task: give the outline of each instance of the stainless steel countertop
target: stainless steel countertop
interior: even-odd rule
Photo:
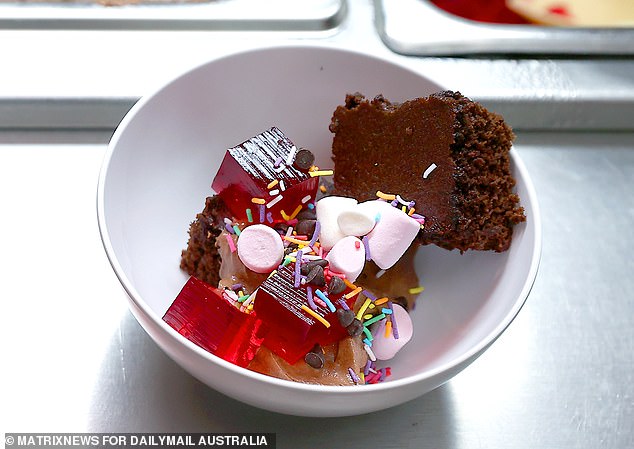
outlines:
[[[2,432],[69,432],[250,431],[277,432],[278,448],[356,447],[411,448],[534,448],[627,449],[634,447],[634,267],[632,256],[634,245],[634,133],[520,133],[516,147],[534,181],[542,211],[545,235],[541,268],[529,300],[512,325],[484,355],[450,382],[423,397],[387,411],[357,417],[330,419],[298,418],[261,411],[224,397],[193,379],[160,351],[127,311],[125,294],[109,266],[99,240],[95,208],[96,181],[109,134],[82,132],[0,132],[0,192],[3,216],[0,222],[2,326]]]

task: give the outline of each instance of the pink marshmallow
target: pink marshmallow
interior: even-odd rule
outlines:
[[[272,271],[278,267],[282,260],[284,255],[284,248],[282,240],[279,234],[272,228],[262,224],[256,224],[247,227],[241,231],[237,243],[237,249],[238,255],[243,264],[249,269],[258,273],[267,273]]]
[[[385,319],[375,324],[378,329],[373,329],[373,333],[374,337],[371,349],[378,360],[387,360],[392,359],[403,346],[411,340],[413,333],[413,324],[411,318],[405,309],[399,305],[393,303],[392,307],[393,311],[392,318],[396,323],[399,338],[394,338],[394,334],[391,332],[388,337],[385,337]]]
[[[369,250],[371,259],[375,262],[378,267],[382,269],[388,269],[397,262],[409,247],[420,230],[420,226],[418,222],[400,210],[383,201],[376,200],[361,203],[360,206],[371,212],[375,216],[380,213],[380,217],[373,229],[367,236]]]
[[[359,239],[353,236],[347,236],[338,241],[332,248],[326,257],[329,263],[329,268],[335,272],[344,274],[347,280],[351,282],[355,281],[363,269],[365,264],[365,247]]]

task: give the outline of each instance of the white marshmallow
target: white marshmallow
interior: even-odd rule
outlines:
[[[341,212],[338,217],[337,222],[342,233],[346,235],[356,236],[358,237],[368,234],[373,228],[375,224],[375,214],[373,214],[365,208],[355,205],[355,206],[347,210]]]
[[[358,204],[357,207],[358,210],[372,218],[376,225],[377,220],[380,216],[382,211],[388,207],[393,208],[388,202],[380,200],[370,200]]]
[[[373,229],[367,236],[369,250],[371,259],[375,262],[378,267],[382,269],[388,269],[395,264],[409,247],[420,230],[420,226],[418,222],[400,210],[393,207],[384,201],[376,200],[362,203],[360,206],[376,216],[378,212],[381,216]]]
[[[338,223],[338,218],[341,212],[356,206],[357,202],[355,199],[351,198],[335,196],[330,196],[319,200],[316,204],[316,215],[320,225],[320,242],[324,250],[329,250],[340,240],[346,236],[340,229]]]
[[[344,274],[347,280],[351,282],[355,281],[363,269],[365,264],[365,248],[362,242],[357,237],[351,236],[347,236],[338,241],[332,248],[325,259],[329,262],[329,268],[335,272]]]
[[[372,330],[374,337],[371,348],[377,359],[382,360],[388,360],[394,357],[399,350],[407,343],[411,340],[413,333],[413,324],[411,318],[405,309],[399,305],[393,303],[392,307],[393,311],[392,318],[396,324],[397,333],[399,338],[394,338],[394,334],[392,331],[389,336],[385,338],[385,325],[386,321],[382,320],[374,325]],[[378,326],[378,329],[373,328]]]
[[[249,269],[258,273],[267,273],[272,271],[280,265],[284,255],[284,248],[282,240],[279,234],[272,228],[262,224],[254,224],[243,229],[238,237],[237,246],[238,255],[243,264]]]

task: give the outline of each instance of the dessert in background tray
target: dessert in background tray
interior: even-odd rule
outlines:
[[[392,50],[402,54],[426,56],[476,55],[553,55],[594,56],[622,56],[634,54],[634,29],[628,25],[626,18],[632,15],[632,2],[619,2],[624,5],[622,12],[600,14],[589,11],[585,0],[573,7],[572,0],[562,1],[556,5],[548,0],[531,0],[531,9],[520,7],[526,4],[527,0],[509,0],[504,4],[499,0],[490,0],[493,9],[488,13],[481,8],[473,8],[473,1],[461,0],[403,0],[397,3],[386,0],[375,0],[378,31],[385,44]],[[438,7],[434,3],[448,5],[449,10],[458,11],[462,8],[470,18],[461,17]],[[564,18],[570,26],[546,26],[560,24],[548,18],[550,9],[552,16],[560,16],[560,23]],[[620,16],[620,25],[613,19],[614,27],[601,26],[608,17]],[[591,16],[594,22],[583,24],[579,21],[582,15],[586,17]],[[610,12],[609,6],[614,1],[592,3],[603,6]],[[571,19],[574,14],[579,20]]]
[[[615,0],[596,1],[591,0],[447,0],[429,0],[436,6],[454,15],[478,22],[510,24],[535,24],[566,27],[629,27],[634,25],[634,3],[629,1]]]

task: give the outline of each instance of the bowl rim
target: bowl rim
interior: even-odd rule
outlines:
[[[112,135],[104,156],[98,177],[96,206],[99,234],[110,265],[126,293],[131,304],[151,319],[165,335],[178,344],[210,363],[224,367],[237,375],[244,376],[258,382],[314,393],[334,393],[348,395],[364,394],[368,392],[386,390],[418,383],[465,364],[479,355],[499,337],[513,321],[525,303],[535,282],[541,258],[542,246],[542,230],[541,217],[535,189],[526,167],[513,147],[510,152],[513,167],[523,180],[527,196],[522,198],[523,205],[531,204],[531,219],[534,229],[534,238],[531,263],[520,292],[511,308],[500,322],[483,338],[460,355],[434,368],[402,378],[355,388],[347,386],[334,386],[310,384],[275,378],[237,366],[201,348],[185,338],[163,321],[145,301],[125,274],[114,252],[105,217],[105,193],[109,169],[115,151],[121,138],[128,126],[145,106],[149,102],[182,78],[209,65],[228,59],[249,57],[250,54],[293,50],[322,51],[331,51],[374,60],[383,64],[394,65],[419,77],[426,78],[423,74],[397,61],[361,51],[337,47],[328,44],[303,42],[263,46],[235,51],[203,61],[174,76],[169,80],[142,97],[125,115]],[[130,307],[136,319],[135,311]]]

